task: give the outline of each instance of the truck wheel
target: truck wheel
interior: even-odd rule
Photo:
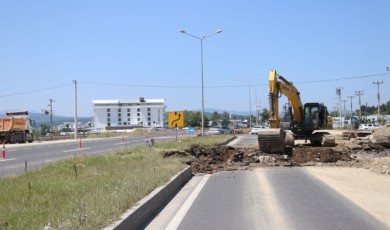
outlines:
[[[9,143],[12,144],[16,143],[16,136],[13,134],[11,134],[9,139]]]

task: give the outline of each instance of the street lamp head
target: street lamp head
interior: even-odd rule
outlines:
[[[217,33],[221,33],[222,31],[223,30],[219,29],[215,32]]]
[[[184,29],[182,29],[178,32],[185,33],[186,33]]]

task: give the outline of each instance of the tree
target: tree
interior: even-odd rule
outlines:
[[[217,112],[216,111],[214,112],[213,113],[210,119],[212,121],[212,125],[215,126],[219,124],[219,120],[220,120],[222,116]]]
[[[43,136],[45,136],[50,130],[50,126],[45,124],[41,124],[40,130],[40,134]]]
[[[201,127],[201,113],[199,112],[188,111],[184,111],[184,125],[188,127]],[[204,127],[208,127],[209,120],[205,115],[204,118]]]
[[[268,121],[270,117],[270,113],[268,109],[264,108],[263,108],[261,113],[260,114],[261,118],[261,122],[264,123],[268,123]]]
[[[222,126],[229,126],[230,124],[230,122],[228,118],[223,118],[222,122],[221,123]]]

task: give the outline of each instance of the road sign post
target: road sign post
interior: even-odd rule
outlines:
[[[5,159],[6,158],[5,153],[5,141],[3,141],[2,150],[2,159]]]
[[[178,128],[180,128],[184,127],[184,112],[182,111],[178,112],[168,112],[168,127],[171,128],[175,128],[176,130],[176,142],[178,139]]]

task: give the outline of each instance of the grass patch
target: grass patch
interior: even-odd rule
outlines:
[[[42,229],[49,224],[56,229],[99,229],[108,225],[114,220],[118,219],[122,213],[156,188],[164,184],[174,175],[186,167],[184,163],[190,159],[181,157],[162,158],[160,151],[165,150],[184,149],[195,143],[204,144],[215,144],[225,140],[229,137],[197,137],[185,138],[178,142],[163,143],[157,144],[150,149],[146,147],[138,147],[107,154],[103,156],[93,157],[82,156],[74,159],[64,160],[35,171],[25,173],[17,177],[0,178],[0,220],[9,223],[4,229]]]

